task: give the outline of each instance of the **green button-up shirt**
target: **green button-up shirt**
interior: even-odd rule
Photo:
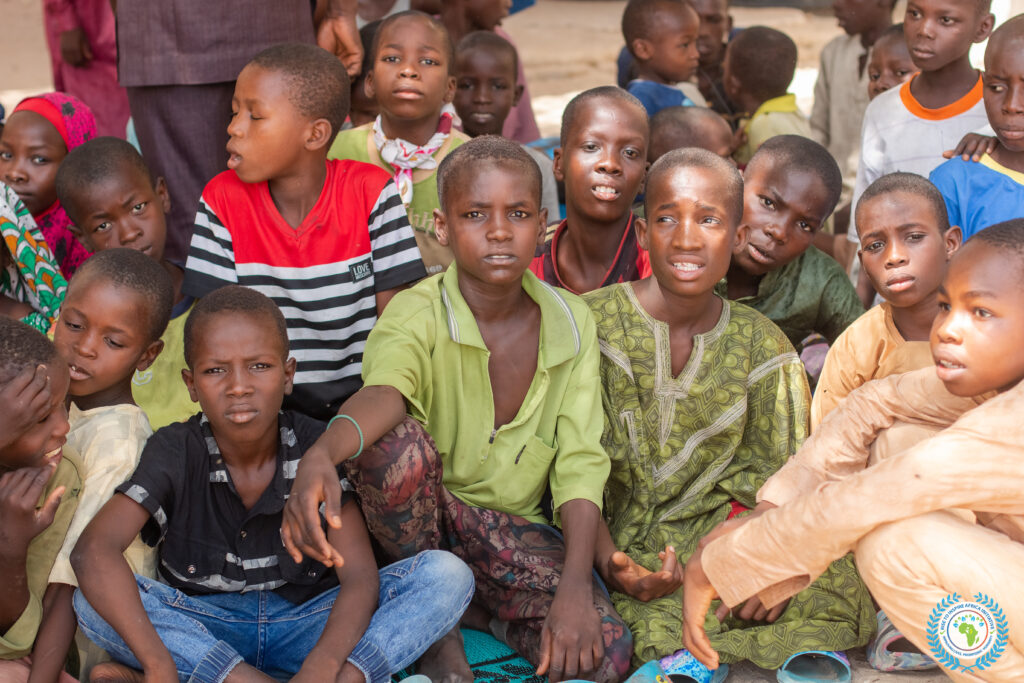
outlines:
[[[409,290],[399,293],[391,302],[369,336],[363,362],[364,386],[393,386],[404,395],[410,415],[422,423],[435,442],[443,462],[445,487],[467,504],[517,514],[537,523],[546,521],[539,506],[545,489],[550,486],[555,511],[568,500],[587,499],[600,508],[611,462],[600,444],[603,422],[600,393],[599,353],[594,321],[586,305],[578,297],[545,284],[528,271],[523,278],[523,288],[541,309],[541,328],[536,372],[519,412],[512,421],[495,430],[494,403],[488,368],[490,355],[474,318],[459,289],[457,268],[454,264],[444,273],[430,277]]]
[[[783,267],[765,274],[759,283],[756,295],[736,299],[758,311],[775,323],[798,349],[802,340],[816,332],[825,337],[831,345],[845,329],[864,313],[864,309],[846,273],[836,261],[812,245],[799,257]],[[716,292],[724,297],[728,296],[726,279],[716,286]]]

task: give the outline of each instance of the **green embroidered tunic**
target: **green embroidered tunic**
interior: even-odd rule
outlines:
[[[783,332],[767,318],[743,304],[725,301],[717,324],[708,332],[694,337],[691,357],[679,375],[672,376],[668,325],[651,317],[638,302],[630,283],[611,286],[584,296],[595,317],[601,352],[602,398],[605,420],[602,442],[613,463],[605,494],[605,518],[617,547],[651,570],[660,567],[658,552],[673,544],[680,561],[686,561],[701,538],[729,516],[733,501],[753,509],[758,488],[798,449],[808,434],[809,394],[803,365]],[[865,644],[875,621],[868,594],[849,559],[843,559],[794,600],[775,624],[751,624],[728,618],[722,625],[709,613],[708,632],[724,663],[748,659],[760,666],[777,669],[789,655],[799,651],[844,649]],[[681,593],[645,603],[620,594],[613,595],[614,604],[634,633],[636,664],[669,654],[681,648]]]

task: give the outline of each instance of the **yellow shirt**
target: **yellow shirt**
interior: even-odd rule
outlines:
[[[853,390],[871,380],[933,366],[929,342],[906,342],[895,326],[890,303],[884,302],[863,314],[840,335],[829,350],[813,397],[811,409],[811,430],[815,430],[827,414],[833,409]]]
[[[737,149],[733,156],[739,166],[745,166],[764,142],[777,135],[792,134],[812,138],[812,131],[808,119],[798,108],[795,95],[787,94],[780,97],[771,99],[763,103],[745,124],[746,142]]]
[[[26,563],[27,578],[30,597],[26,608],[12,626],[0,636],[0,660],[16,659],[30,654],[43,616],[42,599],[48,585],[50,571],[65,539],[66,533],[76,510],[81,489],[81,464],[73,453],[67,452],[63,456],[40,498],[38,505],[42,505],[53,490],[60,486],[66,487],[53,521],[50,526],[32,540],[28,548]]]
[[[82,532],[113,494],[115,489],[133,473],[145,444],[152,432],[145,413],[136,405],[122,404],[81,411],[72,403],[69,412],[70,429],[65,449],[76,454],[82,464],[82,489],[77,509],[69,527],[63,545],[50,573],[50,582],[78,586],[78,582],[70,563],[70,555]],[[152,578],[156,577],[156,551],[136,537],[124,553],[134,573]]]
[[[595,325],[587,306],[578,297],[545,284],[528,271],[523,276],[523,289],[540,306],[541,326],[536,372],[520,410],[512,421],[494,431],[494,404],[488,369],[490,355],[475,320],[459,289],[457,268],[453,265],[444,273],[433,276],[394,297],[369,336],[363,362],[364,386],[386,385],[397,388],[406,399],[409,414],[423,424],[435,443],[443,462],[445,487],[467,504],[506,512],[536,522],[544,522],[539,501],[550,484],[554,509],[573,499],[588,499],[600,508],[611,462],[600,444],[603,422],[599,368],[600,357]]]
[[[181,371],[186,368],[184,357],[184,324],[193,306],[189,306],[187,310],[170,320],[162,338],[164,348],[151,366],[146,371],[136,371],[132,381],[132,395],[137,404],[148,416],[150,425],[155,430],[172,423],[185,421],[200,410],[198,403],[192,401],[182,378]]]

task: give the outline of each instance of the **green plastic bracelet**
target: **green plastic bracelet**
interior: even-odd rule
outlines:
[[[338,414],[330,419],[327,426],[328,430],[336,420],[345,419],[349,421],[354,427],[359,437],[359,447],[357,451],[351,458],[357,457],[362,453],[364,445],[364,438],[363,433],[359,425],[354,418],[346,414]]]

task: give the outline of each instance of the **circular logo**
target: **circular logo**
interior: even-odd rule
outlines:
[[[999,605],[982,593],[976,594],[973,600],[965,600],[954,592],[942,600],[933,610],[929,618],[927,630],[928,641],[933,655],[940,664],[954,671],[959,670],[966,672],[984,670],[1002,654],[1007,642],[1007,621]]]

